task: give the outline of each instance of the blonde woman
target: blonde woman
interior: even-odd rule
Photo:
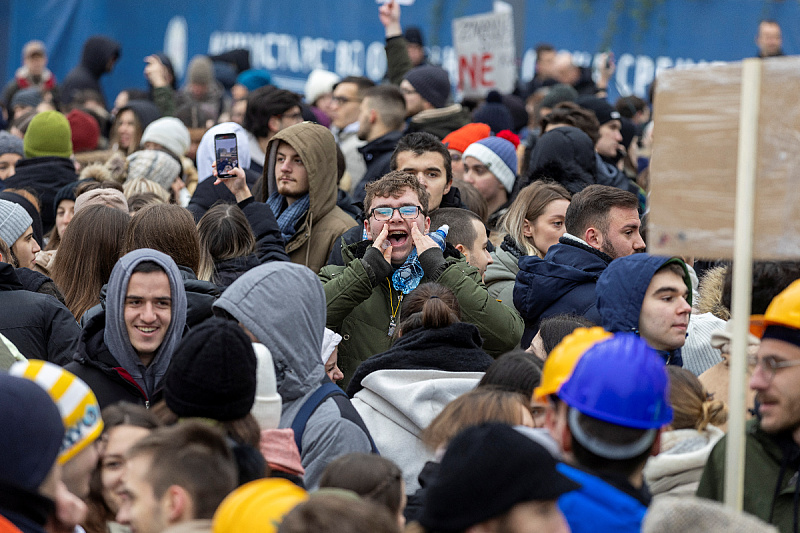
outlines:
[[[543,258],[549,249],[565,233],[564,218],[571,199],[570,193],[563,187],[555,182],[543,181],[536,181],[522,189],[501,220],[500,227],[505,236],[501,245],[491,254],[493,261],[486,270],[485,280],[490,296],[513,308],[513,290],[517,272],[519,258],[525,256],[537,256]]]

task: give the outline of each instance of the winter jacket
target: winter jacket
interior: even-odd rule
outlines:
[[[55,76],[49,69],[45,68],[40,76],[34,77],[28,68],[23,65],[16,70],[14,76],[4,87],[0,98],[0,102],[6,109],[10,109],[10,102],[17,91],[28,88],[34,87],[38,88],[43,92],[57,92],[57,81]]]
[[[229,313],[249,330],[270,351],[275,369],[277,391],[283,401],[279,428],[289,428],[305,402],[328,378],[320,355],[325,322],[325,299],[322,287],[317,277],[307,268],[287,262],[274,262],[251,269],[226,290],[215,305]],[[304,480],[307,487],[312,490],[318,486],[320,477],[327,464],[342,455],[355,452],[368,453],[372,451],[369,436],[355,423],[344,416],[334,398],[326,398],[308,419],[301,441],[301,457],[305,475]]]
[[[12,265],[0,262],[0,306],[4,311],[0,316],[0,333],[9,339],[25,357],[46,360],[62,366],[68,363],[77,346],[81,331],[73,316],[65,306],[58,301],[55,297],[25,290]]]
[[[661,437],[661,448],[659,454],[648,459],[643,473],[645,481],[653,496],[664,494],[680,496],[694,496],[704,468],[713,447],[724,435],[723,431],[713,425],[709,425],[702,431],[687,429],[664,431]]]
[[[360,363],[373,355],[387,351],[393,340],[388,334],[391,313],[389,304],[391,267],[368,240],[347,247],[342,253],[347,266],[327,266],[320,273],[327,299],[327,327],[342,335],[343,339],[339,346],[339,365],[348,383]],[[483,349],[494,358],[516,347],[522,334],[523,323],[518,313],[490,297],[477,269],[467,264],[463,256],[448,244],[444,254],[438,248],[425,251],[419,258],[424,274],[421,283],[435,281],[444,285],[454,292],[461,306],[462,321],[476,325],[483,339]],[[386,271],[378,275],[364,256],[376,253]]]
[[[798,505],[798,495],[800,486],[797,482],[800,469],[800,447],[794,442],[790,433],[768,434],[761,429],[757,419],[746,422],[743,511],[774,525],[783,533],[795,533],[799,531],[800,509]],[[697,492],[697,496],[722,502],[724,497],[725,469],[725,460],[727,435],[717,443],[711,453],[702,475]]]
[[[646,490],[642,490],[642,496],[638,498],[629,493],[636,490],[628,485],[629,491],[624,491],[603,479],[585,471],[561,463],[556,467],[560,472],[581,485],[580,489],[566,493],[558,499],[558,506],[568,523],[572,533],[592,533],[603,532],[626,533],[639,533],[648,506],[641,500],[645,498]]]
[[[256,251],[246,256],[215,262],[213,281],[221,292],[242,275],[253,267],[273,261],[290,261],[285,251],[281,234],[274,216],[267,205],[256,201],[251,197],[237,204],[243,211],[256,238]]]
[[[31,188],[35,190],[39,198],[41,205],[42,230],[46,234],[55,225],[55,215],[54,200],[59,190],[67,184],[74,182],[78,179],[73,162],[69,159],[55,156],[47,156],[20,160],[16,166],[16,173],[4,181],[5,188]]]
[[[281,142],[289,144],[297,152],[305,167],[308,178],[310,206],[308,212],[298,221],[295,234],[286,245],[286,251],[292,262],[305,265],[317,273],[325,265],[334,245],[345,231],[356,225],[356,221],[336,205],[338,188],[337,183],[337,165],[335,141],[331,133],[325,128],[319,125],[304,123],[279,131],[267,144],[267,159],[261,181],[261,201],[266,202],[269,197],[277,188],[275,173],[275,160],[278,147]]]
[[[521,257],[518,263],[519,268],[513,292],[514,305],[519,311],[525,321],[526,329],[523,338],[523,346],[527,346],[538,330],[540,320],[554,315],[568,313],[581,315],[599,325],[601,318],[597,310],[595,288],[598,278],[612,260],[610,256],[590,246],[569,234],[564,234],[556,245],[552,245],[543,259],[535,256]]]
[[[65,368],[86,382],[95,394],[101,409],[121,401],[138,404],[148,407],[158,402],[162,396],[162,381],[157,382],[152,395],[148,395],[136,382],[125,368],[114,358],[104,340],[106,317],[105,311],[101,311],[89,320],[82,332],[79,345],[72,360]]]
[[[639,317],[646,292],[655,273],[672,258],[642,254],[633,254],[633,255],[615,260],[598,278],[596,290],[596,306],[601,318],[600,325],[609,332],[631,332],[639,334]],[[672,352],[658,351],[669,365],[683,366],[680,347]],[[689,296],[689,303],[691,306],[691,281],[687,270],[684,278]]]
[[[404,134],[419,132],[428,132],[442,140],[445,137],[450,133],[470,123],[470,117],[464,108],[459,104],[453,104],[446,107],[426,110],[422,111],[411,117]]]
[[[186,297],[179,269],[170,257],[158,251],[144,248],[129,252],[118,261],[112,271],[107,289],[106,310],[90,319],[81,337],[81,342],[70,366],[76,375],[85,379],[97,394],[102,409],[105,405],[99,394],[111,402],[124,399],[147,405],[159,391],[173,354],[179,343],[186,325]],[[134,270],[139,264],[146,261],[152,261],[161,267],[168,278],[171,301],[171,318],[161,342],[149,365],[145,366],[130,341],[125,320],[125,304],[128,286]],[[95,384],[102,389],[101,393],[94,389]]]
[[[510,237],[506,236],[502,244],[491,253],[493,263],[487,266],[484,280],[491,297],[514,309],[513,296],[513,291],[516,278],[519,268],[518,262],[520,258],[526,256],[518,248]]]
[[[391,369],[400,370],[438,370],[452,372],[485,372],[494,360],[481,349],[482,342],[477,327],[471,324],[460,322],[440,328],[420,328],[412,330],[398,339],[388,351],[371,357],[359,365],[352,377],[347,388],[348,395],[352,397],[362,388],[362,380],[375,371]]]
[[[459,396],[475,388],[483,373],[479,372],[453,372],[436,369],[432,366],[428,369],[383,369],[375,371],[366,376],[361,383],[363,387],[355,395],[352,402],[369,429],[382,456],[394,461],[402,470],[407,494],[414,494],[420,487],[421,472],[426,462],[434,460],[434,452],[426,447],[420,439],[420,434],[443,409],[447,404]]]
[[[393,152],[403,134],[399,131],[390,131],[384,135],[373,140],[358,149],[366,164],[366,171],[361,180],[353,188],[353,201],[363,202],[365,199],[365,186],[370,183],[378,179],[390,171],[390,163]]]
[[[120,43],[107,37],[101,36],[92,36],[85,42],[80,63],[69,72],[60,87],[63,104],[69,104],[73,99],[78,91],[88,89],[96,91],[100,96],[105,107],[104,95],[100,82],[100,77],[106,73],[109,61],[113,58],[119,57],[121,49]]]

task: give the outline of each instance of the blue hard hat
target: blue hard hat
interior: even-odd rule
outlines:
[[[669,400],[669,382],[663,359],[638,336],[631,333],[618,333],[607,340],[597,343],[587,350],[577,364],[571,376],[559,389],[558,395],[567,405],[585,415],[616,425],[639,429],[656,429],[672,422],[672,411]]]

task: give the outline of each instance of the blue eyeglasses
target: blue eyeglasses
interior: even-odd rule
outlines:
[[[386,221],[392,218],[394,211],[399,211],[400,215],[403,219],[416,219],[418,216],[421,208],[418,206],[402,206],[400,207],[380,207],[372,209],[370,214],[378,221]]]

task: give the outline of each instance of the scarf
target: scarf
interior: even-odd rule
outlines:
[[[308,194],[305,195],[291,204],[281,214],[281,209],[283,205],[285,198],[275,191],[268,199],[267,203],[275,216],[285,244],[288,244],[296,232],[296,223],[308,210],[310,206],[310,198]]]
[[[392,282],[394,289],[404,294],[408,294],[418,286],[424,274],[415,246],[411,253],[403,264],[396,270],[392,276]],[[439,246],[443,252],[445,248],[445,240],[450,227],[443,225],[434,232],[428,234]]]

